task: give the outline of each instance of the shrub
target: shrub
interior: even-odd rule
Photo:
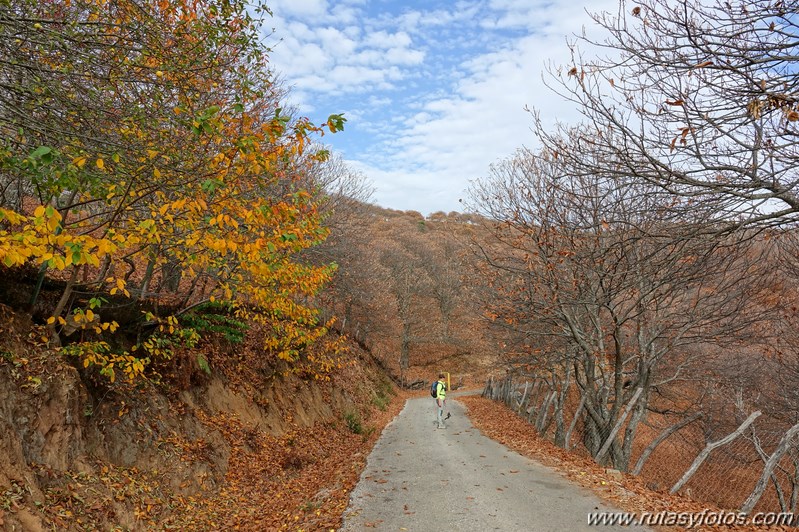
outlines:
[[[344,418],[349,429],[352,433],[357,434],[363,434],[364,430],[358,412],[349,411],[344,413]]]

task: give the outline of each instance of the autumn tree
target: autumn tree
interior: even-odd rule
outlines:
[[[456,340],[452,325],[458,310],[462,307],[468,308],[468,299],[465,295],[466,289],[463,282],[463,278],[467,265],[464,249],[451,235],[443,234],[438,239],[437,246],[428,248],[422,251],[422,264],[431,280],[430,293],[435,301],[441,321],[440,334],[442,342],[448,342]]]
[[[314,296],[331,277],[334,266],[304,262],[300,252],[323,241],[329,231],[321,223],[316,194],[304,187],[304,174],[327,155],[314,147],[311,137],[323,131],[306,119],[289,117],[279,104],[284,90],[274,82],[260,38],[259,18],[269,13],[265,6],[236,2],[37,2],[18,0],[0,7],[3,55],[2,80],[3,145],[0,149],[0,215],[10,229],[0,234],[0,258],[8,268],[26,263],[41,267],[40,280],[47,274],[66,277],[66,286],[48,321],[53,343],[71,331],[89,327],[101,331],[117,325],[96,321],[106,293],[167,303],[165,315],[148,314],[147,322],[160,330],[161,340],[142,344],[143,359],[171,352],[166,346],[195,338],[179,325],[179,315],[204,303],[222,302],[239,318],[262,324],[268,331],[264,347],[291,362],[326,331],[311,303]],[[336,114],[324,126],[332,132],[343,128],[344,118]]]
[[[384,268],[383,286],[393,302],[400,328],[400,343],[399,362],[402,381],[410,365],[410,353],[412,345],[419,342],[420,337],[425,336],[427,327],[432,320],[421,301],[427,295],[431,282],[422,265],[419,242],[407,238],[395,240],[381,250],[380,262]]]

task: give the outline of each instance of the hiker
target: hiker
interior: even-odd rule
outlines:
[[[445,428],[444,422],[443,411],[446,405],[446,391],[447,389],[445,381],[445,374],[440,372],[438,380],[436,383],[436,395],[435,395],[437,407],[437,424],[438,428]]]

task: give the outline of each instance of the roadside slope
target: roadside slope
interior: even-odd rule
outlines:
[[[41,327],[0,303],[0,487],[0,529],[29,531],[54,530],[108,530],[116,527],[134,530],[174,528],[184,530],[328,530],[339,524],[351,490],[380,431],[405,403],[368,354],[352,346],[348,362],[329,374],[329,382],[270,372],[262,351],[243,348],[234,353],[208,350],[206,354],[213,368],[211,377],[198,369],[182,388],[176,381],[144,382],[135,387],[122,384],[99,386],[85,368],[76,368],[65,355],[40,345]]]

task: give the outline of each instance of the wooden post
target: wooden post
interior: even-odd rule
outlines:
[[[525,381],[525,386],[523,394],[519,403],[516,410],[518,415],[519,414],[520,414],[524,405],[525,401],[527,397],[528,389],[529,385],[529,381]]]
[[[586,402],[586,395],[581,393],[581,398],[579,403],[564,439],[564,449],[569,450],[570,448],[570,440],[573,432],[575,428]]]
[[[692,464],[680,480],[671,488],[670,493],[674,494],[686,484],[714,449],[727,444],[731,442],[741,435],[754,420],[761,415],[761,411],[755,411],[732,433],[720,440],[708,443],[705,448],[701,451]]]
[[[799,432],[799,423],[797,423],[786,432],[781,439],[776,449],[766,462],[763,472],[755,487],[752,492],[743,504],[740,511],[747,514],[752,510],[763,494],[765,490],[768,480],[777,464],[788,449],[793,439]]]

